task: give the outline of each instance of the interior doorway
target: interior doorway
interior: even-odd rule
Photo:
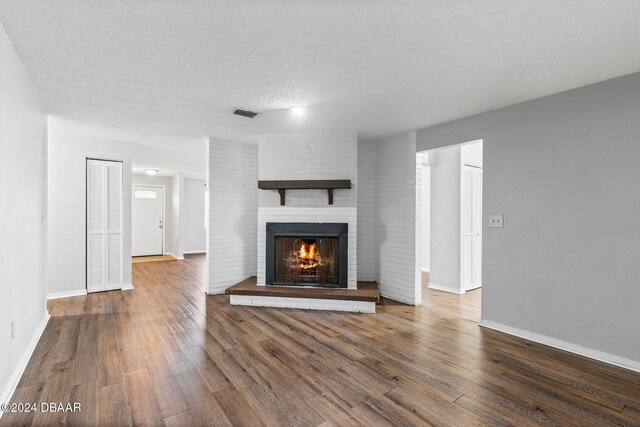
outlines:
[[[133,185],[132,190],[132,256],[140,256],[163,255],[165,243],[165,222],[164,218],[165,194],[165,188],[160,186],[138,185]]]
[[[482,211],[483,187],[483,142],[478,140],[462,144],[440,148],[418,153],[422,167],[420,168],[422,188],[421,195],[421,243],[423,288],[457,294],[462,294],[482,286],[482,254],[483,216]],[[427,297],[430,292],[423,292]]]

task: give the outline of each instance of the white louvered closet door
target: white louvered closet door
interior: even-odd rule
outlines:
[[[87,159],[87,292],[95,292],[122,288],[123,276],[122,254],[123,250],[122,221],[122,163],[113,161],[91,160]]]

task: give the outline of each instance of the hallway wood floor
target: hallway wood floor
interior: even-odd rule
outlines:
[[[174,425],[400,426],[421,425],[514,425],[519,426],[542,425],[640,425],[640,375],[479,327],[480,290],[461,296],[424,289],[424,306],[412,307],[384,300],[375,315],[369,315],[268,308],[230,307],[228,295],[204,297],[204,256],[198,255],[179,262],[140,263],[133,266],[135,289],[51,301],[48,306],[52,316],[13,397],[14,402],[81,402],[81,413],[5,413],[0,425]]]

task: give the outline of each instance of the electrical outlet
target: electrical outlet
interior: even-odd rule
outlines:
[[[489,215],[489,228],[502,228],[504,227],[503,222],[503,215]]]

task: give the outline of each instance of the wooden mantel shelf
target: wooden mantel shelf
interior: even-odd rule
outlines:
[[[277,190],[280,195],[280,205],[285,206],[285,190],[291,190],[320,189],[326,189],[328,193],[328,197],[329,205],[333,205],[333,190],[338,189],[351,189],[351,180],[281,180],[277,181],[258,181],[258,188],[265,190]]]

